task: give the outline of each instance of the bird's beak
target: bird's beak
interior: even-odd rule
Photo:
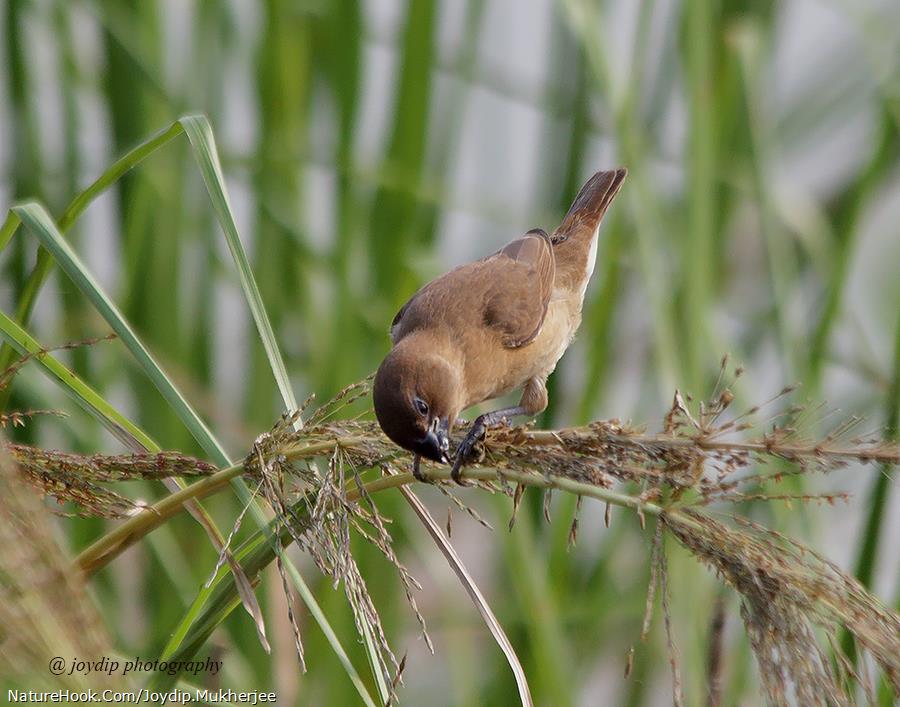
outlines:
[[[427,458],[444,463],[450,463],[449,452],[449,422],[447,419],[435,418],[432,423],[422,442],[420,453]]]

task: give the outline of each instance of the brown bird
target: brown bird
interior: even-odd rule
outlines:
[[[626,169],[598,172],[584,185],[558,228],[550,235],[540,229],[533,229],[492,255],[455,269],[421,287],[394,317],[390,333],[393,346],[376,373],[373,392],[375,412],[384,433],[398,445],[414,453],[413,473],[421,481],[420,456],[449,464],[449,434],[462,410],[524,386],[519,404],[478,416],[457,451],[451,477],[459,483],[461,468],[488,427],[518,415],[536,415],[548,406],[546,381],[569,346],[580,323],[585,290],[594,269],[600,222],[626,176]]]

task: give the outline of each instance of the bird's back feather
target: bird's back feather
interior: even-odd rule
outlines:
[[[413,330],[438,326],[467,330],[476,322],[497,338],[502,346],[512,348],[524,346],[537,336],[545,317],[553,288],[555,270],[553,249],[547,234],[542,231],[531,231],[488,257],[457,268],[422,287],[398,312],[392,321],[391,334],[394,344]]]

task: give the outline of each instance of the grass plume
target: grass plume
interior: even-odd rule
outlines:
[[[23,483],[15,461],[0,446],[0,512],[4,521],[0,524],[0,655],[6,676],[18,675],[27,678],[29,685],[62,684],[74,689],[103,685],[102,674],[86,676],[78,673],[52,678],[45,667],[54,656],[77,657],[81,660],[90,660],[109,654],[110,643],[101,618],[87,592],[82,574],[71,570],[68,557],[56,540],[50,516],[45,512],[40,496],[31,486]]]
[[[710,400],[695,405],[677,392],[658,433],[612,419],[554,431],[508,426],[489,431],[478,463],[464,470],[485,491],[510,495],[514,512],[526,487],[562,491],[633,509],[642,521],[647,514],[658,518],[651,562],[652,576],[645,630],[649,623],[654,588],[663,595],[675,695],[680,695],[681,683],[668,614],[669,585],[662,532],[669,534],[741,596],[741,613],[768,700],[776,705],[795,699],[802,703],[845,702],[853,697],[853,683],[870,692],[863,677],[843,657],[833,664],[828,657],[840,629],[848,630],[879,667],[895,692],[900,693],[900,618],[854,579],[806,547],[735,513],[738,502],[840,500],[846,495],[779,493],[777,487],[789,475],[828,472],[854,462],[885,464],[900,463],[899,445],[852,433],[859,421],[842,422],[818,439],[802,434],[809,411],[786,403],[787,387],[764,405],[732,413],[733,395],[721,381]],[[302,427],[295,424],[307,407],[283,417],[271,431],[260,436],[243,464],[216,472],[195,487],[206,490],[219,478],[245,475],[275,511],[278,543],[297,543],[334,582],[343,586],[361,634],[376,642],[386,683],[396,686],[400,669],[351,549],[351,534],[358,534],[379,550],[399,573],[408,601],[428,636],[414,597],[419,585],[399,560],[374,495],[412,482],[408,456],[386,439],[374,422],[357,418],[342,419],[349,405],[368,394],[368,380],[349,387],[306,417]],[[90,496],[108,480],[211,473],[210,466],[180,455],[84,457],[7,444],[15,463],[42,489],[41,479],[78,472],[83,486],[52,487],[55,496],[80,504],[89,488],[87,511],[100,504]],[[125,521],[132,542],[179,510],[180,504],[158,505]],[[423,472],[452,497],[454,490],[445,467],[426,465]],[[81,567],[93,569],[116,555],[79,557]],[[298,623],[290,616],[299,655],[303,656]],[[312,460],[327,459],[323,471]],[[718,519],[726,511],[730,521]]]

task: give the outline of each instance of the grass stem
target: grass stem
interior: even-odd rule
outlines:
[[[105,566],[129,547],[183,510],[187,501],[203,499],[219,491],[244,472],[244,464],[236,464],[221,470],[163,499],[145,511],[129,519],[82,551],[75,559],[74,566],[87,575],[91,575]],[[468,480],[491,481],[505,480],[530,487],[551,488],[604,501],[617,506],[629,508],[641,513],[659,515],[664,511],[663,507],[636,497],[563,477],[548,477],[542,474],[511,470],[500,471],[487,467],[469,467],[463,470],[463,478]],[[312,458],[338,446],[349,446],[362,440],[353,437],[323,441],[297,447],[285,453],[289,459]],[[416,480],[410,472],[375,479],[365,484],[366,493],[370,494],[411,484]],[[423,467],[423,473],[430,482],[450,481],[450,467]],[[348,501],[357,501],[361,495],[358,489],[352,486],[345,491]]]

